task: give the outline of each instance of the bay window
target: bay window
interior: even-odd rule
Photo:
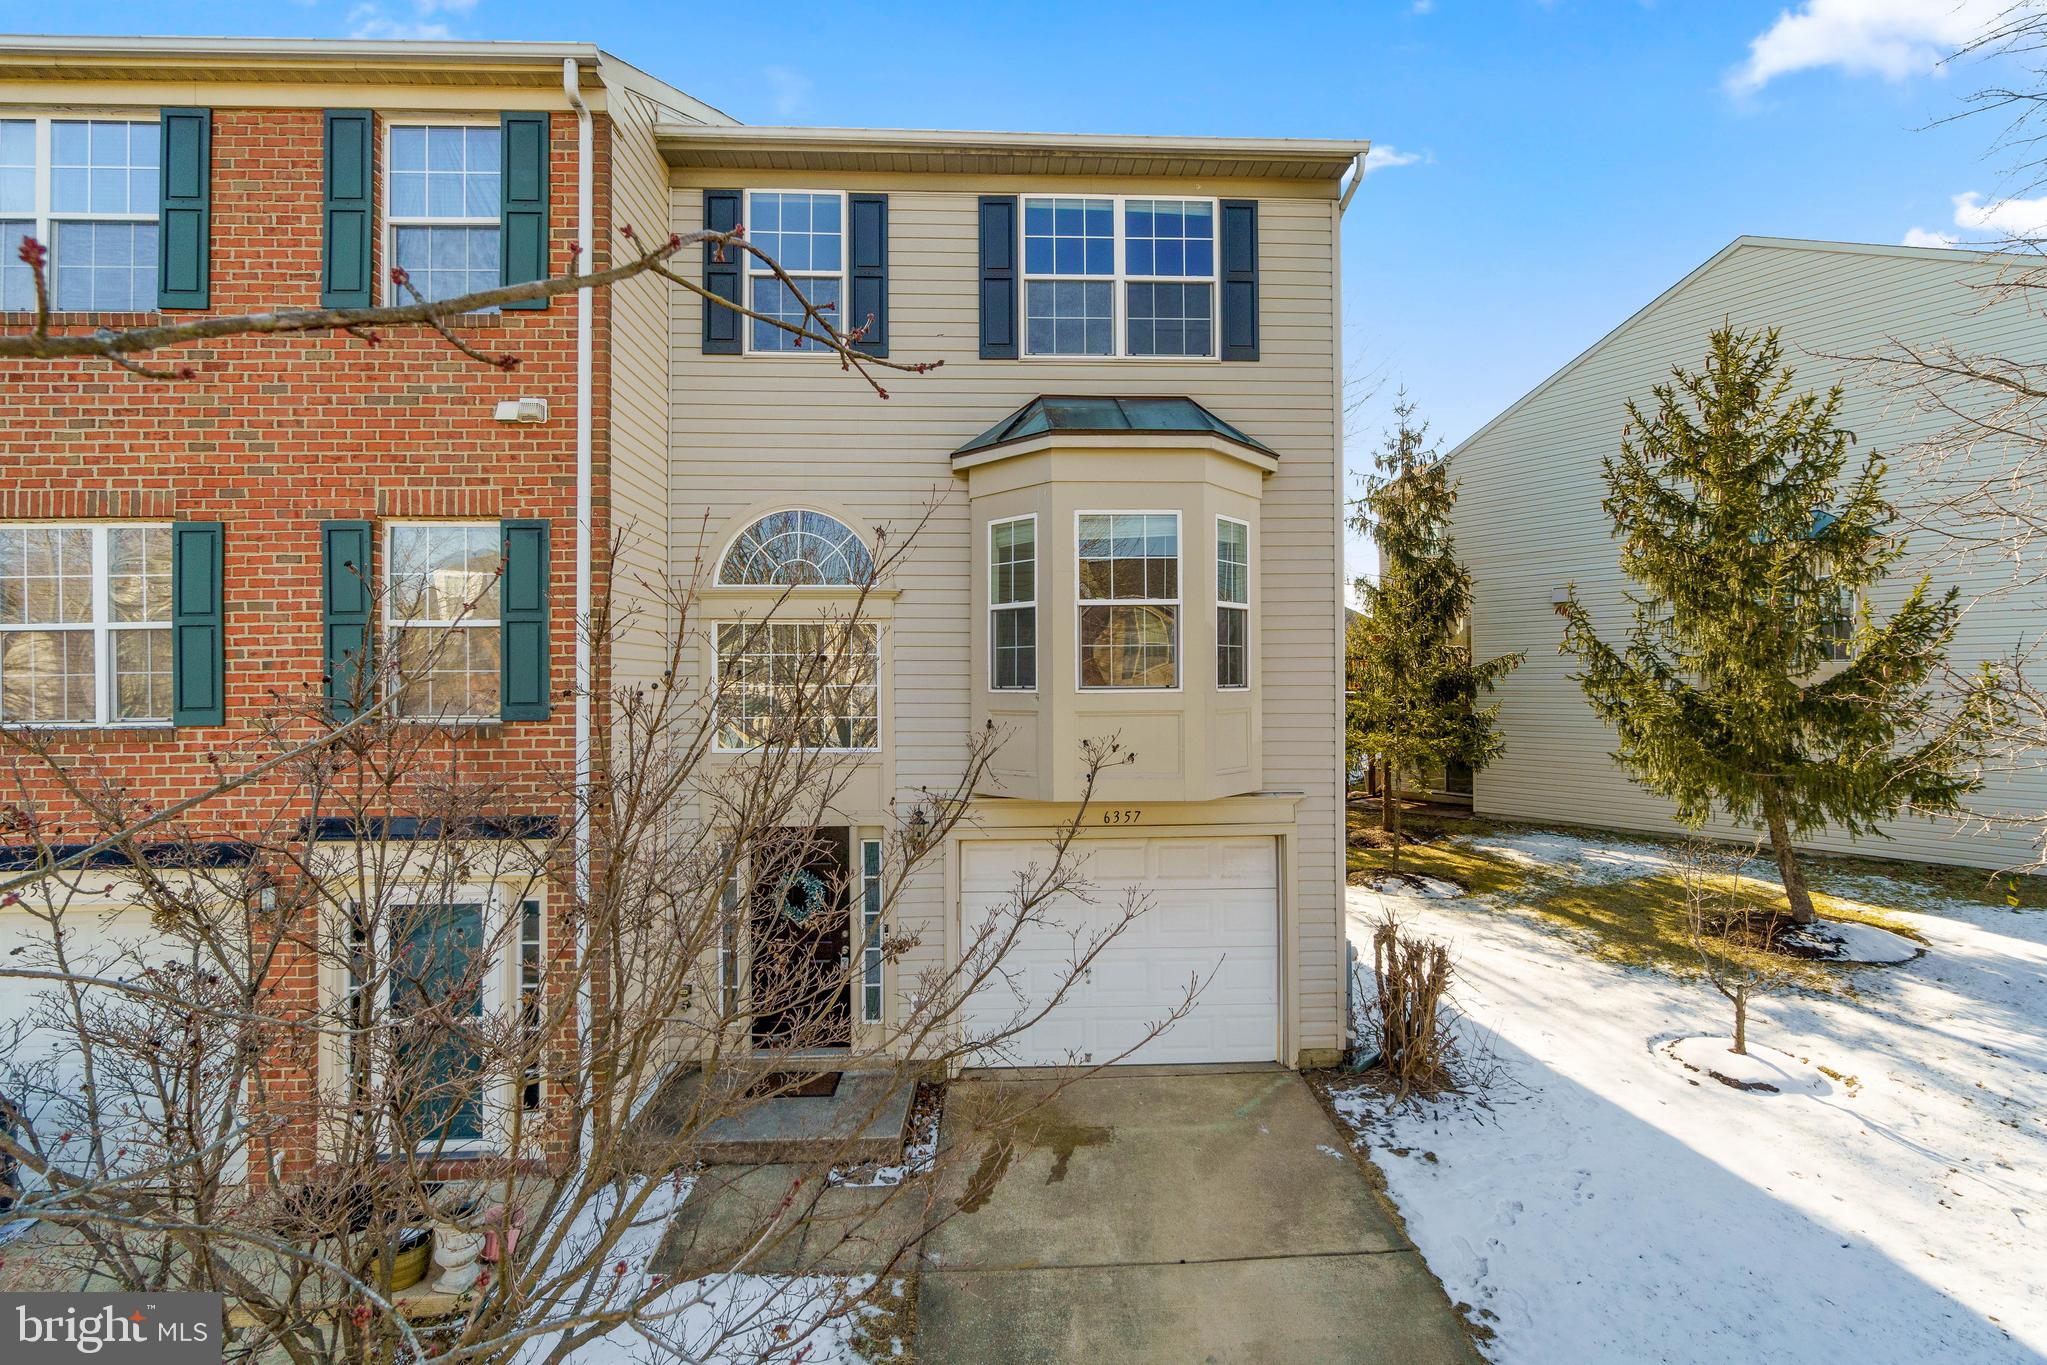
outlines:
[[[1217,649],[1217,686],[1224,689],[1244,689],[1248,687],[1249,605],[1249,524],[1231,517],[1218,516],[1216,537]]]
[[[1033,514],[990,523],[990,687],[996,690],[1034,691],[1037,686],[1036,609],[1036,518]]]
[[[1179,547],[1180,515],[1176,512],[1082,512],[1077,517],[1078,645],[1079,685],[1082,689],[1168,689],[1178,687],[1180,582]]]
[[[169,723],[172,713],[171,528],[167,525],[29,524],[0,526],[0,723],[75,726]]]
[[[1216,259],[1216,203],[1211,199],[1027,196],[1023,200],[1024,354],[1038,356],[1207,357],[1215,355]]]

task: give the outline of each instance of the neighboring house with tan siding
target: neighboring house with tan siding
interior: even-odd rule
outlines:
[[[925,789],[946,790],[962,775],[975,729],[991,721],[1006,738],[959,834],[898,901],[898,926],[921,946],[865,983],[847,1027],[881,1031],[928,965],[950,963],[963,933],[1076,809],[1083,740],[1117,735],[1137,758],[1107,774],[1087,817],[1089,868],[1101,904],[1058,908],[1062,931],[1037,935],[1016,949],[1021,995],[976,1000],[969,1020],[998,1021],[1054,981],[1078,931],[1103,922],[1126,887],[1148,892],[1153,905],[1055,1011],[989,1063],[1116,1058],[1197,979],[1213,977],[1190,1016],[1128,1060],[1329,1062],[1343,1045],[1339,191],[1366,144],[704,126],[655,130],[672,170],[675,231],[738,222],[858,326],[871,312],[891,358],[944,362],[924,377],[891,376],[886,403],[843,379],[830,357],[788,353],[774,334],[678,294],[674,316],[670,470],[671,563],[721,566],[698,609],[711,623],[745,620],[775,596],[773,559],[755,553],[778,533],[817,534],[857,562],[879,526],[900,537],[931,513],[874,612],[878,629],[876,714],[847,720],[847,746],[864,751],[839,812],[855,874]],[[774,285],[707,261],[706,283],[771,307]],[[778,619],[845,607],[853,589],[801,588]],[[721,660],[710,629],[698,661],[706,676],[744,660]]]
[[[1527,658],[1498,691],[1506,753],[1476,776],[1473,804],[1478,814],[1667,833],[1675,829],[1670,805],[1633,784],[1612,757],[1613,737],[1592,714],[1558,649],[1563,624],[1552,603],[1574,583],[1603,636],[1616,639],[1631,621],[1611,523],[1602,508],[1601,458],[1618,451],[1628,398],[1645,404],[1674,366],[1697,369],[1714,326],[1779,327],[1799,391],[1845,385],[1842,424],[1857,435],[1857,452],[1878,451],[1889,459],[1888,492],[1909,518],[1928,501],[1919,465],[1956,419],[1926,410],[1866,366],[1826,357],[1869,355],[1890,340],[2040,361],[2047,352],[2026,301],[1990,293],[2010,259],[1976,252],[1744,237],[1720,251],[1455,449],[1461,487],[1453,531],[1474,579],[1474,647],[1488,656],[1524,650]],[[1831,830],[1805,840],[1811,847],[1988,867],[2021,865],[2032,858],[2034,833],[2022,820],[2047,809],[2047,775],[2034,760],[1999,760],[1973,802],[1985,812],[2022,819],[2016,827],[1906,816],[1884,827],[1890,838],[1853,839]],[[1936,586],[1960,585],[1966,610],[1949,658],[1965,668],[2038,640],[2047,619],[2036,590],[2013,592],[2010,564],[1959,565],[1947,538],[1922,529],[1908,541],[1908,554],[1870,604],[1880,616],[1894,609],[1921,573],[1932,571]],[[2000,463],[1994,448],[1944,450],[1943,478],[1955,478],[1970,461],[1990,472]],[[1744,834],[1720,823],[1711,832]]]

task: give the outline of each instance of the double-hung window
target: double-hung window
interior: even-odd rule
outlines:
[[[171,529],[168,525],[19,524],[0,527],[0,724],[91,726],[169,723],[172,714]]]
[[[385,615],[397,671],[396,715],[429,720],[495,719],[500,713],[500,571],[503,535],[498,524],[396,523],[387,528]]]
[[[742,751],[768,745],[831,751],[872,751],[878,747],[878,655],[875,628],[862,622],[728,622],[717,626],[717,747],[723,751]]]
[[[1082,512],[1077,517],[1078,639],[1079,686],[1084,689],[1170,689],[1178,686],[1180,579],[1178,512]]]
[[[990,523],[990,687],[995,690],[1034,691],[1037,685],[1036,516],[1028,515]]]
[[[1215,355],[1216,261],[1216,200],[1027,195],[1023,201],[1025,355],[1055,356],[1208,357]]]
[[[1248,689],[1249,601],[1249,524],[1231,517],[1218,517],[1216,542],[1217,644],[1217,687],[1224,689]]]
[[[846,329],[842,316],[845,276],[845,196],[838,192],[788,191],[748,191],[744,221],[748,239],[776,260],[812,306],[821,309],[835,328]],[[798,296],[752,253],[742,253],[747,263],[748,305],[754,312],[792,326],[819,330],[808,321]],[[819,352],[826,348],[760,318],[748,318],[748,351],[759,353]]]
[[[461,125],[396,123],[389,127],[387,153],[387,259],[406,272],[411,285],[425,299],[434,302],[500,286],[502,136],[498,123]],[[392,304],[412,302],[410,294],[393,283],[388,286]]]
[[[156,120],[37,118],[0,118],[0,260],[0,311],[31,311],[35,306],[32,272],[18,257],[21,238],[31,235],[50,248],[51,307],[66,312],[155,310],[157,291],[160,130]]]

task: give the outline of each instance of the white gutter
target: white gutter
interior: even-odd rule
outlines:
[[[590,880],[590,827],[588,806],[592,775],[591,696],[594,683],[589,625],[592,611],[592,562],[593,480],[592,429],[593,291],[587,286],[577,291],[576,422],[575,684],[574,779],[574,858],[578,895],[587,897]],[[593,129],[591,112],[579,92],[579,62],[573,57],[563,59],[563,88],[578,117],[577,195],[578,206],[576,271],[585,272],[593,268]]]

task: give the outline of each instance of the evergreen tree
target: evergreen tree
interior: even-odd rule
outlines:
[[[1724,326],[1711,334],[1705,369],[1654,387],[1654,415],[1630,402],[1619,456],[1605,458],[1606,510],[1614,522],[1635,619],[1624,647],[1603,642],[1573,588],[1562,649],[1583,663],[1577,678],[1594,710],[1618,735],[1616,757],[1642,786],[1675,802],[1680,820],[1697,827],[1717,808],[1735,821],[1767,832],[1796,922],[1811,923],[1815,912],[1791,841],[1829,823],[1860,836],[1905,809],[1951,813],[1973,787],[1996,695],[1987,670],[1939,717],[1933,679],[1959,620],[1956,589],[1936,597],[1923,577],[1885,624],[1876,622],[1864,598],[1905,552],[1882,488],[1883,463],[1873,452],[1848,472],[1853,434],[1837,425],[1842,389],[1794,395],[1776,331],[1743,334]]]
[[[1428,439],[1426,422],[1416,422],[1416,406],[1403,394],[1395,409],[1397,424],[1383,442],[1352,525],[1372,535],[1380,555],[1378,577],[1358,580],[1363,619],[1351,629],[1347,662],[1351,683],[1346,725],[1348,741],[1380,761],[1393,871],[1400,867],[1399,782],[1457,760],[1479,770],[1499,754],[1504,745],[1495,725],[1498,706],[1480,707],[1479,700],[1522,660],[1518,653],[1474,664],[1462,636],[1471,601],[1471,575],[1456,558],[1447,524],[1458,494],[1448,458]]]

